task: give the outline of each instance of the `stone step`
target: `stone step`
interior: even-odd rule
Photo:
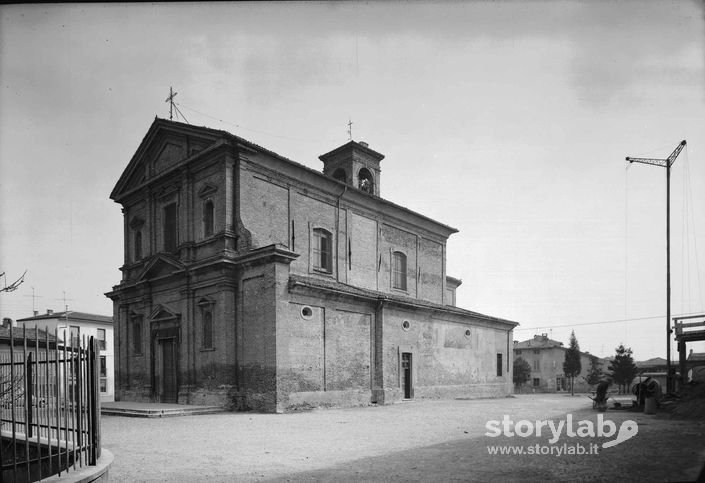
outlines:
[[[116,403],[103,403],[101,406],[101,414],[109,416],[137,417],[150,418],[175,417],[218,413],[227,411],[223,407],[215,406],[200,406],[171,404],[129,403],[114,402]]]

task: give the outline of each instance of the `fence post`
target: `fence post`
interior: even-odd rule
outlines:
[[[100,414],[98,410],[99,405],[99,393],[96,381],[99,376],[96,361],[96,339],[91,335],[89,343],[88,365],[90,374],[88,378],[88,384],[91,402],[90,409],[90,445],[91,449],[90,454],[90,465],[96,465],[100,450],[98,446],[100,443],[98,433],[98,429]]]
[[[33,412],[32,400],[33,398],[33,382],[32,359],[32,354],[30,351],[27,357],[27,361],[25,375],[26,375],[25,380],[26,385],[25,394],[25,406],[27,409],[27,418],[25,426],[26,427],[27,445],[29,444],[29,440],[32,436]]]

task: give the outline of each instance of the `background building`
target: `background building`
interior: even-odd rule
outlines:
[[[418,397],[500,396],[512,393],[512,329],[518,324],[454,307],[455,291],[461,282],[446,274],[446,241],[455,229],[381,198],[381,155],[365,143],[352,141],[321,156],[323,172],[310,169],[227,132],[156,119],[110,195],[124,210],[124,258],[121,282],[107,295],[113,300],[116,325],[117,399],[127,400],[229,405],[268,411],[281,411],[310,406],[385,403]]]
[[[113,321],[112,317],[73,311],[55,312],[48,309],[45,314],[39,315],[36,311],[34,316],[17,320],[17,327],[15,331],[21,334],[23,326],[27,328],[28,337],[33,337],[29,330],[36,328],[47,331],[52,338],[58,328],[58,339],[60,343],[71,344],[76,348],[83,337],[94,337],[98,340],[100,364],[100,396],[102,402],[114,401],[115,388],[114,375],[113,328]]]
[[[521,357],[528,362],[531,368],[531,379],[521,387],[521,391],[550,392],[571,391],[570,378],[565,376],[563,369],[563,365],[567,348],[563,347],[563,343],[549,338],[547,334],[541,334],[523,342],[514,341],[514,357]],[[587,383],[586,379],[590,371],[592,362],[599,363],[603,372],[607,372],[607,364],[599,358],[586,352],[581,352],[581,373],[574,378],[574,392],[587,392],[593,387]]]

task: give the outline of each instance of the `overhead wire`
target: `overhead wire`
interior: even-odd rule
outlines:
[[[689,152],[686,146],[685,155],[685,172],[684,181],[686,184],[684,198],[688,205],[687,215],[689,215],[687,220],[689,229],[689,234],[692,229],[693,250],[695,261],[695,277],[697,281],[697,287],[698,297],[700,304],[700,311],[704,310],[703,297],[703,287],[701,278],[701,274],[699,258],[698,241],[695,220],[695,205],[693,202],[692,186],[690,182],[690,171]],[[688,244],[688,270],[690,270],[690,244]],[[689,301],[690,299],[690,286],[689,288]],[[689,284],[692,277],[689,276]],[[690,240],[690,235],[687,240]]]
[[[320,144],[323,140],[321,138],[315,139],[310,139],[296,138],[288,136],[284,136],[271,133],[264,131],[252,129],[239,124],[216,117],[190,107],[180,103],[174,103],[181,106],[184,107],[183,108],[218,122],[236,127],[239,129],[263,135],[297,142],[314,143]],[[338,140],[328,140],[331,142],[338,142]]]
[[[623,319],[616,319],[612,320],[577,323],[554,325],[550,325],[527,327],[518,327],[514,329],[515,331],[524,330],[551,329],[552,328],[579,327],[583,326],[596,325],[622,323],[627,323],[645,320],[662,319],[666,316],[661,314],[660,316],[653,316]],[[705,315],[701,313],[683,313],[672,315],[673,318],[681,317]]]

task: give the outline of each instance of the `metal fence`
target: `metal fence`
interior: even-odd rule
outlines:
[[[95,465],[100,455],[100,415],[98,342],[93,337],[67,341],[68,345],[62,344],[57,328],[52,335],[45,331],[10,328],[9,347],[0,346],[0,427],[2,443],[0,448],[1,476],[0,481],[13,482],[37,481],[50,476],[71,471],[87,465]]]

